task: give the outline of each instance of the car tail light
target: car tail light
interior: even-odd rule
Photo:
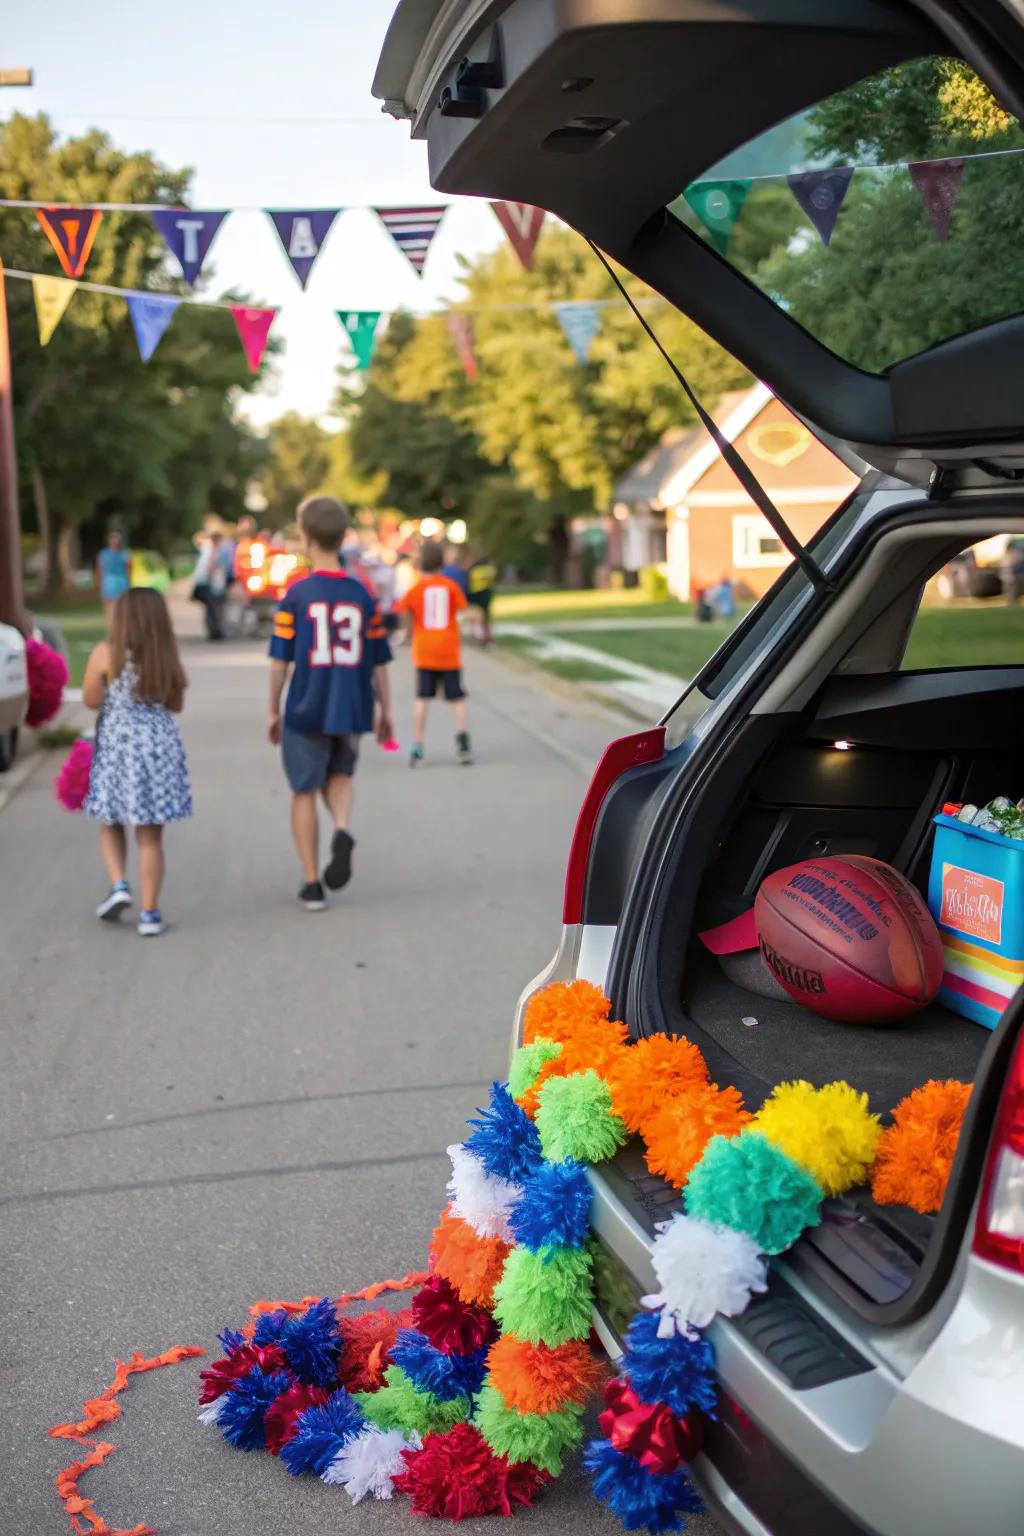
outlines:
[[[986,1168],[973,1246],[976,1255],[1024,1275],[1024,1038],[1023,1034],[1017,1041],[1000,1104]]]
[[[626,772],[638,766],[659,760],[664,754],[665,726],[658,726],[645,731],[614,740],[608,745],[595,770],[578,816],[568,859],[563,906],[563,923],[579,923],[582,919],[585,882],[596,823],[604,801],[612,785]]]

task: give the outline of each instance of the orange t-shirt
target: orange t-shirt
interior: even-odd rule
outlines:
[[[394,605],[394,613],[409,612],[413,619],[412,658],[414,666],[421,669],[444,671],[460,669],[461,663],[461,639],[457,619],[458,612],[467,606],[467,599],[455,582],[439,573],[431,573],[422,577],[410,591]]]

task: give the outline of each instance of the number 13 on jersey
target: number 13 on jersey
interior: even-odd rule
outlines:
[[[338,666],[355,667],[360,664],[363,654],[363,613],[358,605],[346,603],[329,604],[325,601],[315,601],[308,605],[307,616],[314,629],[314,644],[309,653],[309,664],[314,667]]]

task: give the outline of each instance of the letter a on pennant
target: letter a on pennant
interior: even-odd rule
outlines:
[[[544,210],[522,202],[491,202],[492,208],[522,264],[526,270],[531,270],[535,251],[542,225],[546,216]]]
[[[226,214],[222,211],[172,210],[153,210],[152,215],[154,224],[181,267],[185,282],[191,287],[198,276],[210,246]]]
[[[87,208],[50,208],[36,210],[36,217],[54,250],[67,277],[75,280],[83,275],[102,217],[101,211]]]
[[[289,210],[268,210],[269,216],[303,289],[306,285],[320,250],[340,209],[303,211]]]
[[[35,275],[32,279],[33,294],[37,316],[40,344],[47,345],[64,314],[78,286],[76,282],[52,276]]]
[[[240,306],[232,306],[231,311],[248,361],[250,372],[258,373],[266,347],[270,329],[278,310]]]

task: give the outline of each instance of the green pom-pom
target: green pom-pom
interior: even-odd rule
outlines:
[[[720,1223],[748,1234],[765,1254],[778,1254],[789,1248],[806,1228],[819,1223],[822,1188],[801,1166],[757,1132],[747,1129],[732,1139],[717,1135],[708,1143],[701,1159],[691,1173],[684,1194],[687,1215],[712,1223]]]
[[[555,1347],[571,1340],[588,1338],[591,1326],[592,1286],[592,1257],[587,1249],[543,1247],[535,1253],[525,1248],[515,1248],[509,1255],[494,1293],[494,1314],[503,1331],[529,1341]]]
[[[581,1442],[583,1434],[582,1417],[585,1409],[577,1403],[545,1414],[529,1412],[521,1413],[508,1407],[495,1387],[485,1384],[480,1393],[474,1423],[492,1451],[514,1463],[528,1461],[557,1477],[561,1473],[563,1455]]]
[[[442,1400],[417,1388],[402,1369],[392,1364],[385,1372],[386,1386],[374,1392],[361,1392],[354,1395],[367,1420],[382,1430],[399,1429],[407,1436],[414,1431],[422,1435],[436,1431],[442,1433],[467,1420],[470,1412],[470,1401],[464,1397]]]
[[[595,1070],[591,1070],[548,1080],[539,1091],[536,1123],[544,1156],[554,1162],[571,1158],[590,1165],[607,1160],[627,1138],[626,1125],[613,1113],[611,1090]]]
[[[512,1097],[517,1100],[527,1093],[534,1085],[541,1068],[545,1063],[558,1057],[562,1051],[562,1044],[539,1036],[533,1042],[519,1047],[513,1056],[509,1072],[508,1085]]]

